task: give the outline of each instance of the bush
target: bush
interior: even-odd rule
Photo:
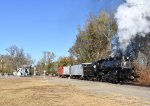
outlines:
[[[1,73],[5,73],[14,74],[12,73],[16,70],[5,70]]]
[[[150,86],[150,68],[147,68],[143,66],[137,62],[134,63],[135,70],[137,74],[139,77],[137,81],[139,82],[137,83],[140,83],[142,85]]]
[[[150,86],[150,69],[146,69],[148,70],[143,70],[139,71],[139,76],[140,76],[138,81],[139,81],[140,84],[142,84]]]

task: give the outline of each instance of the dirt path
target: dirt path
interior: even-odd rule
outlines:
[[[150,106],[150,88],[138,87],[123,85],[117,85],[104,83],[87,81],[68,79],[53,77],[47,77],[44,81],[44,79],[40,77],[24,78],[15,78],[11,77],[13,78],[0,78],[0,106],[129,106],[127,105],[134,106]]]
[[[59,80],[54,79],[56,78],[51,78],[50,82],[60,83],[63,82],[63,84],[68,84],[72,86],[74,86],[79,89],[83,91],[83,92],[87,92],[86,91],[91,94],[95,95],[101,99],[106,98],[116,101],[119,105],[122,101],[124,105],[130,105],[128,104],[143,106],[150,106],[150,88],[146,87],[133,86],[127,85],[114,84],[99,82],[88,81],[80,80],[71,79],[59,78]]]

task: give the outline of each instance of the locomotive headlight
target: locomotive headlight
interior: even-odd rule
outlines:
[[[133,80],[134,80],[134,76],[130,76],[130,79]]]
[[[126,61],[123,63],[123,67],[126,68],[131,68],[131,66],[130,62]]]
[[[125,68],[127,66],[127,62],[124,62],[123,66],[124,65]]]
[[[127,67],[127,62],[125,62],[127,61],[123,62],[122,67],[125,68]]]

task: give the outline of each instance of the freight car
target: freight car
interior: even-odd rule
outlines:
[[[64,75],[64,67],[59,67],[58,70],[58,75],[59,77],[63,77]]]
[[[66,77],[69,77],[71,72],[70,71],[71,66],[65,66],[64,69],[64,75],[62,76]]]

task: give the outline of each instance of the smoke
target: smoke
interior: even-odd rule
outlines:
[[[146,34],[150,32],[150,0],[125,0],[127,1],[119,6],[115,15],[115,19],[117,20],[118,28],[117,36],[119,37],[120,49],[123,49],[121,50],[125,51],[127,47],[130,43],[130,41],[131,39],[136,37],[137,36],[143,36],[144,38],[145,34]]]

